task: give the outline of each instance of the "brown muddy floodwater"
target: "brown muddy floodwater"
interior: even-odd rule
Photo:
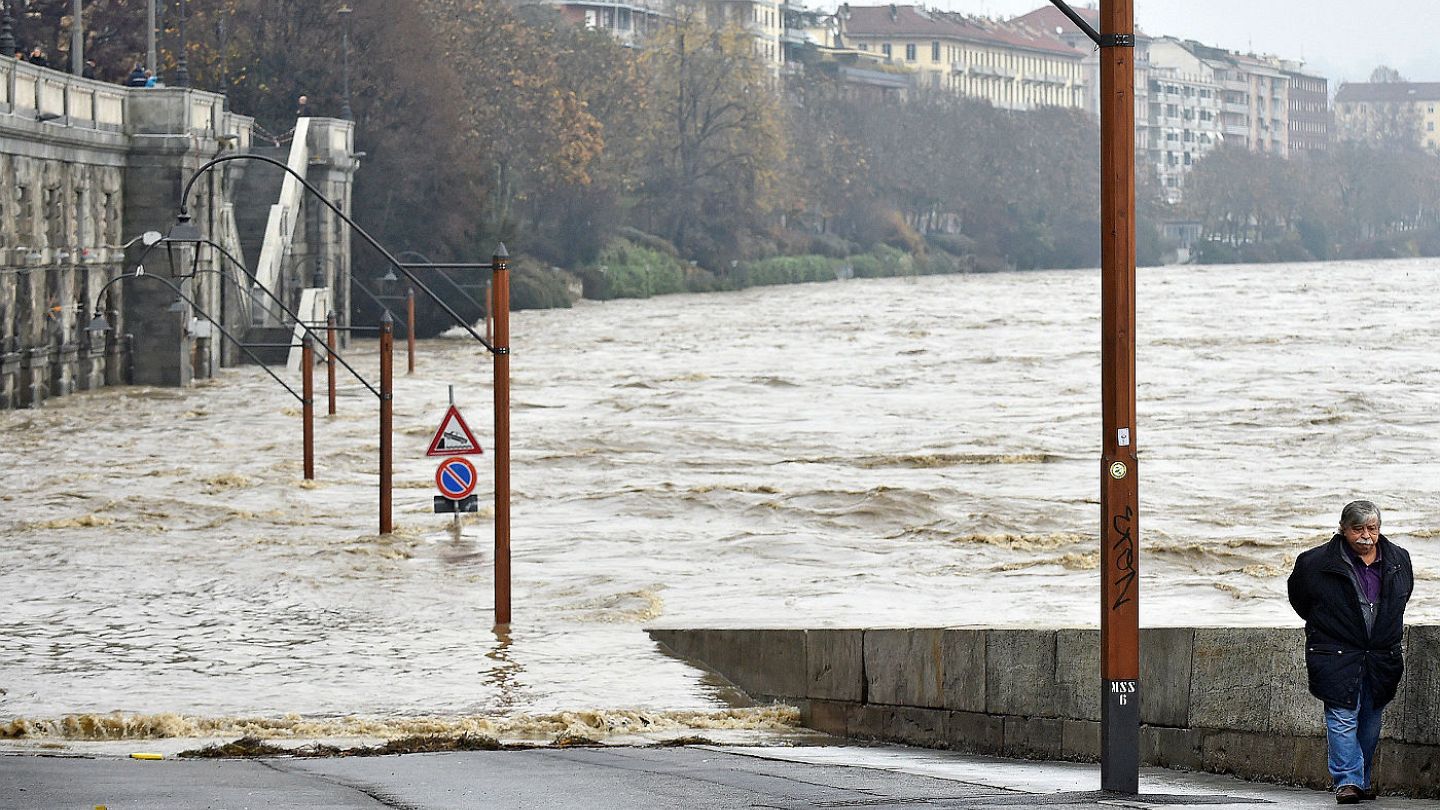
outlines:
[[[0,497],[0,736],[90,738],[233,734],[375,735],[445,729],[542,736],[579,725],[592,735],[674,728],[773,729],[794,721],[786,712],[728,711],[717,686],[655,649],[643,625],[850,626],[865,625],[1092,626],[1098,621],[1098,272],[1071,271],[843,282],[603,303],[514,315],[514,626],[506,638],[493,634],[489,508],[454,537],[448,517],[431,514],[434,462],[423,455],[451,385],[481,443],[490,446],[490,362],[468,337],[422,342],[418,374],[397,381],[396,534],[376,537],[375,399],[352,382],[344,385],[337,418],[318,417],[317,483],[300,485],[298,410],[282,389],[251,367],[187,391],[128,387],[75,396],[34,411],[0,413],[6,486]],[[1283,582],[1296,553],[1328,537],[1344,501],[1368,495],[1382,504],[1387,535],[1411,548],[1419,581],[1411,620],[1440,622],[1440,274],[1434,261],[1141,269],[1138,373],[1143,624],[1293,625]],[[373,341],[350,352],[369,375],[377,367]],[[481,466],[481,504],[492,479],[488,455]]]

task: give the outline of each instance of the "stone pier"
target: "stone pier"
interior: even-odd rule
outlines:
[[[673,654],[713,670],[753,697],[798,705],[807,726],[838,735],[1021,758],[1097,761],[1100,754],[1099,634],[1097,630],[928,628],[877,629],[654,629],[648,633]],[[1307,693],[1301,629],[1178,627],[1141,629],[1141,739],[1143,764],[1235,774],[1247,778],[1329,789],[1321,704]],[[1382,790],[1440,799],[1440,626],[1411,626],[1405,636],[1407,673],[1398,696],[1387,710],[1376,779]]]

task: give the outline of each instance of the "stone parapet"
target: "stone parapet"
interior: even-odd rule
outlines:
[[[873,629],[655,629],[649,634],[676,655],[704,665],[753,696],[797,704],[807,726],[838,735],[1013,757],[1097,761],[1100,753],[1099,631],[1084,629],[877,628]],[[1222,773],[1328,789],[1322,707],[1306,690],[1301,629],[1181,627],[1141,629],[1141,757],[1146,765]],[[1387,709],[1376,779],[1382,790],[1440,799],[1440,626],[1425,625],[1406,628],[1406,676],[1395,701]]]

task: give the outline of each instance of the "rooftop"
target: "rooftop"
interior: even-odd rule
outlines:
[[[1025,25],[965,16],[957,13],[928,10],[912,5],[887,5],[883,6],[849,6],[845,28],[846,34],[869,37],[882,36],[939,39],[951,39],[1052,53],[1078,58],[1083,54],[1056,37]]]
[[[1387,102],[1391,103],[1421,101],[1440,101],[1440,82],[1347,83],[1340,85],[1335,99],[1337,103],[1372,102]]]

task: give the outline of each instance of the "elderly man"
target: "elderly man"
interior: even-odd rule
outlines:
[[[1336,803],[1349,804],[1377,797],[1372,777],[1384,706],[1394,697],[1403,671],[1402,642],[1404,611],[1413,587],[1413,574],[1408,553],[1381,534],[1381,510],[1371,501],[1358,500],[1344,506],[1338,533],[1327,543],[1300,554],[1287,584],[1291,606],[1305,620],[1307,669],[1310,693],[1324,702],[1329,768],[1336,790]]]

